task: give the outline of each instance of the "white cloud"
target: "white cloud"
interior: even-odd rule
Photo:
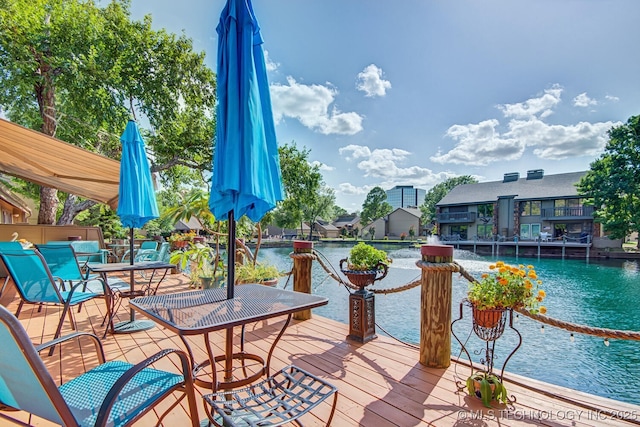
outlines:
[[[539,158],[554,160],[560,160],[572,157],[586,156],[594,157],[600,154],[604,148],[608,139],[607,132],[612,126],[620,124],[608,121],[596,123],[583,122],[573,125],[551,125],[536,119],[525,121],[511,121],[509,125],[510,130],[507,134],[533,148],[533,154]]]
[[[383,70],[374,64],[370,64],[369,66],[365,67],[363,71],[358,74],[356,84],[356,89],[365,92],[365,96],[369,97],[380,96],[385,96],[387,90],[391,88],[391,82],[383,79]]]
[[[342,183],[338,185],[338,192],[347,195],[363,195],[367,193],[374,187],[367,185],[361,187],[357,187],[350,183]]]
[[[339,91],[329,86],[299,84],[293,77],[287,77],[287,85],[277,84],[271,85],[272,104],[275,122],[279,122],[285,117],[295,118],[308,128],[326,135],[333,134],[353,135],[363,130],[362,123],[363,117],[355,112],[342,113],[334,106],[330,107]]]
[[[587,107],[591,105],[597,105],[597,101],[587,96],[586,92],[583,92],[574,98],[573,103],[574,106],[579,107]]]
[[[371,185],[370,188],[376,185],[389,189],[396,185],[412,185],[422,188],[427,188],[450,177],[456,176],[456,174],[445,172],[435,173],[429,169],[418,166],[411,166],[405,167],[401,165],[415,158],[409,151],[395,148],[391,149],[376,149],[372,150],[368,147],[357,145],[348,145],[339,149],[339,153],[349,161],[357,162],[357,168],[364,172],[365,177],[379,180],[379,184]]]
[[[536,98],[532,98],[522,103],[498,105],[498,108],[503,111],[505,117],[525,118],[535,116],[540,114],[540,117],[546,117],[552,114],[552,108],[559,104],[561,99],[561,95],[563,90],[559,85],[555,85],[550,89],[545,90],[543,95]]]
[[[607,132],[611,127],[620,124],[609,121],[593,123],[585,122],[574,124],[549,124],[544,121],[561,101],[562,89],[557,84],[540,96],[520,103],[497,106],[509,120],[504,131],[499,131],[500,123],[497,119],[486,120],[476,124],[454,125],[447,130],[446,135],[455,141],[455,146],[447,152],[440,151],[429,159],[435,162],[485,166],[495,162],[520,159],[527,149],[531,149],[535,156],[542,159],[555,160],[585,156],[594,157],[601,153],[608,139]],[[573,105],[580,106],[595,105],[596,101],[588,97],[586,92],[575,97]]]
[[[273,72],[277,70],[279,68],[280,64],[271,60],[270,58],[267,50],[264,50],[265,65],[268,72]]]
[[[606,95],[605,98],[606,100],[614,102],[618,102],[619,101],[619,97],[608,95]]]
[[[311,162],[312,167],[313,166],[319,166],[319,170],[322,171],[331,171],[335,170],[335,167],[330,166],[318,161],[315,161]]]
[[[453,149],[445,153],[439,152],[429,159],[438,163],[449,163],[485,166],[497,160],[514,160],[520,158],[524,152],[525,146],[521,141],[501,135],[497,129],[499,122],[495,118],[475,124],[461,125],[452,125],[445,134],[457,142]]]

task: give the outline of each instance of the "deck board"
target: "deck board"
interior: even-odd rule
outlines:
[[[558,426],[627,426],[640,424],[640,406],[602,398],[507,373],[505,383],[510,393],[516,397],[515,409],[509,411],[502,405],[486,410],[476,398],[457,391],[456,378],[465,379],[470,369],[463,364],[453,362],[448,369],[427,368],[418,362],[419,354],[417,349],[381,335],[365,345],[347,339],[348,325],[315,315],[308,321],[293,321],[274,352],[271,362],[272,372],[292,362],[339,387],[339,397],[333,425],[374,427],[395,426],[528,426],[535,425]],[[130,334],[107,335],[103,342],[107,360],[122,359],[135,363],[165,348],[183,348],[183,342],[170,331],[160,326],[149,330]],[[43,353],[43,360],[56,380],[63,381],[82,372],[81,354],[85,355],[88,367],[96,363],[92,350],[88,345],[68,344],[50,357]],[[35,344],[52,339],[60,313],[59,309],[48,307],[39,312],[35,307],[25,305],[19,318]],[[266,354],[283,320],[274,319],[249,325],[246,331],[246,344],[249,351]],[[81,313],[73,312],[80,330],[93,331],[100,337],[105,329],[101,324],[105,309],[104,300],[86,302]],[[181,275],[172,275],[163,284],[158,292],[174,292],[188,290],[188,279]],[[188,412],[185,401],[167,416],[164,426],[188,425]],[[320,426],[330,411],[330,403],[325,403],[304,417],[305,425]],[[204,360],[206,354],[202,337],[188,337],[195,359]],[[18,301],[10,288],[2,297],[2,303],[14,312]],[[627,411],[632,421],[615,419],[598,410]],[[51,426],[47,421],[28,418],[28,414],[18,413],[16,417],[35,426]],[[212,339],[215,350],[221,352],[224,345],[223,333],[214,333]],[[205,419],[201,395],[208,393],[207,389],[197,387],[199,418]],[[126,301],[119,309],[114,321],[125,321],[129,315]],[[155,425],[159,410],[147,415],[138,425]],[[177,359],[161,361],[160,369],[176,369]],[[63,334],[71,332],[70,324],[67,320],[63,328]],[[536,389],[524,388],[521,384],[530,383]],[[160,409],[168,407],[172,401],[161,404]]]

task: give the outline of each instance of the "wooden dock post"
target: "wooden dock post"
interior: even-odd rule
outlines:
[[[422,259],[415,264],[422,269],[421,300],[420,362],[424,366],[439,368],[447,368],[451,361],[451,324],[452,302],[452,273],[460,271],[459,266],[453,262],[453,247],[446,245],[423,245],[421,249]]]
[[[293,241],[293,253],[289,255],[293,260],[293,289],[296,291],[311,294],[312,290],[312,278],[311,274],[312,268],[312,262],[315,257],[313,254],[313,241]],[[293,314],[293,318],[297,320],[306,320],[311,319],[311,310],[304,310]]]

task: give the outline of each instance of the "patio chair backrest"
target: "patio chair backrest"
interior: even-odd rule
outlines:
[[[23,248],[20,242],[16,241],[0,241],[0,252],[9,250],[10,251],[18,251],[23,249]]]
[[[43,257],[52,275],[66,281],[79,281],[85,278],[79,265],[72,245],[45,245],[36,245],[37,249]]]
[[[169,260],[170,248],[170,243],[168,242],[162,242],[158,251],[158,254],[157,261],[166,262],[170,261]]]
[[[157,250],[158,246],[158,242],[154,241],[143,241],[140,246],[141,251],[142,249],[146,250],[148,249],[153,250]]]
[[[21,251],[6,251],[0,252],[0,255],[13,281],[16,288],[22,299],[28,302],[35,303],[45,302],[52,303],[64,303],[63,299],[55,285],[55,281],[42,255],[37,251],[19,250]]]
[[[2,347],[0,354],[0,405],[5,405],[28,412],[60,425],[71,426],[78,425],[44,364],[35,349],[28,335],[17,318],[10,313],[6,308],[0,305],[0,340]]]

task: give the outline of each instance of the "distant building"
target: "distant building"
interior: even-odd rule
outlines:
[[[398,186],[386,191],[387,198],[387,202],[391,205],[394,210],[400,208],[416,208],[423,203],[427,190],[416,188],[410,185],[406,186]]]
[[[594,207],[588,204],[578,193],[576,185],[587,171],[549,175],[545,175],[542,169],[528,170],[526,178],[521,178],[517,172],[505,173],[503,181],[497,181],[459,185],[454,188],[436,205],[438,230],[441,237],[453,237],[465,240],[489,240],[496,237],[511,240],[517,235],[519,240],[559,239],[564,236],[581,242],[588,236],[599,237],[599,228],[594,227]]]

